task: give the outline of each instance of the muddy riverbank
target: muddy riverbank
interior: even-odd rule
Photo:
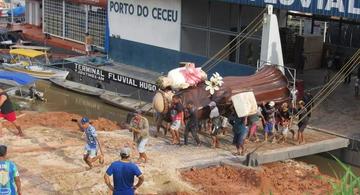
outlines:
[[[85,141],[83,136],[72,119],[80,119],[81,115],[62,112],[20,112],[18,122],[24,129],[25,137],[19,137],[5,130],[12,127],[5,122],[4,136],[0,138],[1,142],[9,146],[9,158],[18,164],[23,182],[24,194],[110,194],[103,180],[103,175],[107,167],[112,162],[119,159],[118,152],[120,148],[126,145],[132,147],[132,160],[136,161],[137,155],[136,148],[133,142],[131,132],[124,130],[120,130],[116,123],[104,118],[95,118],[91,119],[99,134],[99,138],[102,143],[105,156],[105,165],[97,165],[93,170],[88,170],[82,159],[83,148]],[[328,182],[329,177],[320,173],[316,167],[294,161],[289,161],[270,164],[255,169],[224,167],[213,167],[202,169],[193,169],[181,173],[178,168],[183,166],[184,158],[192,158],[195,152],[205,153],[214,151],[206,146],[201,147],[185,146],[181,147],[168,144],[169,137],[165,138],[151,138],[148,146],[149,163],[139,165],[145,176],[145,184],[138,190],[138,194],[253,194],[302,194],[323,194],[332,191]]]

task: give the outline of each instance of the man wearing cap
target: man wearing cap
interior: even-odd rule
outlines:
[[[17,167],[15,163],[7,159],[7,147],[4,145],[0,145],[0,194],[13,195],[21,195],[21,183],[18,170],[17,171]]]
[[[134,195],[136,189],[140,187],[144,181],[144,177],[136,164],[130,162],[130,158],[131,150],[127,147],[123,147],[120,152],[121,160],[113,162],[109,167],[106,172],[104,176],[105,182],[109,188],[113,193],[113,195]],[[135,175],[138,179],[137,185],[134,185],[134,179]],[[110,180],[110,176],[113,176],[113,181],[114,185],[111,184]]]
[[[16,114],[13,107],[12,103],[7,93],[1,89],[0,90],[0,118],[4,118],[5,119],[14,125],[18,131],[18,135],[22,136],[23,134],[21,129],[19,125],[16,124]],[[2,133],[2,125],[0,122],[0,137]]]
[[[139,162],[141,162],[143,160],[144,163],[146,163],[148,159],[146,153],[145,154],[146,149],[145,148],[147,143],[149,139],[149,124],[148,120],[144,117],[142,116],[142,112],[141,110],[137,110],[135,113],[135,115],[131,120],[129,130],[133,132],[134,134],[134,140],[137,144],[137,148],[139,153]]]
[[[268,141],[268,135],[273,133],[275,122],[275,110],[276,112],[274,105],[275,107],[275,103],[274,101],[270,101],[266,106],[264,102],[263,104],[263,108],[262,108],[264,112],[265,123],[264,127],[265,137],[265,142]],[[273,141],[276,141],[275,136]]]
[[[81,130],[85,132],[86,138],[87,143],[85,147],[85,151],[83,159],[89,165],[90,169],[94,166],[93,165],[92,163],[98,160],[102,164],[104,163],[103,154],[97,155],[97,152],[99,148],[101,152],[101,148],[100,143],[97,138],[97,135],[95,127],[93,127],[90,123],[89,118],[85,117],[84,116],[78,124]]]

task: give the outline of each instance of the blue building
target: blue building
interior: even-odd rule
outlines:
[[[228,43],[250,23],[264,8],[266,4],[273,4],[277,14],[282,34],[285,60],[289,64],[296,64],[296,52],[301,54],[301,50],[296,50],[296,36],[301,35],[317,36],[321,37],[325,45],[309,57],[320,59],[324,57],[324,49],[341,46],[348,49],[333,49],[333,50],[352,52],[352,47],[359,47],[359,32],[359,27],[356,22],[360,14],[360,1],[352,0],[223,0],[219,1],[199,0],[151,0],[147,1],[133,0],[108,0],[108,29],[109,41],[108,47],[110,57],[121,62],[164,73],[170,69],[178,66],[178,62],[185,61],[191,61],[200,65],[215,54]],[[226,57],[227,62],[221,63],[212,69],[226,75],[249,74],[255,66],[260,53],[261,33],[261,28],[235,51]],[[248,66],[238,66],[244,63]]]
[[[299,42],[298,36],[317,36],[322,37],[322,46],[315,51],[308,51],[309,59],[313,59],[318,62],[329,54],[341,56],[350,56],[355,48],[360,48],[360,30],[358,21],[360,13],[360,0],[354,0],[145,0],[41,0],[26,0],[27,6],[27,21],[36,25],[42,25],[44,33],[81,43],[84,42],[84,33],[89,32],[94,38],[95,47],[108,51],[110,57],[119,62],[140,67],[159,72],[166,72],[170,69],[178,66],[180,61],[190,61],[201,65],[227,44],[237,35],[264,9],[266,4],[273,4],[278,17],[282,40],[285,63],[289,65],[296,64],[298,56],[305,47]],[[260,56],[261,28],[254,34],[235,51],[225,57],[225,61],[214,67],[211,71],[217,71],[225,75],[242,75],[252,73]]]

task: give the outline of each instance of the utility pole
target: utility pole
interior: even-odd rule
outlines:
[[[13,4],[13,0],[10,0],[10,4],[11,14],[11,23],[13,26],[14,22],[14,15]]]

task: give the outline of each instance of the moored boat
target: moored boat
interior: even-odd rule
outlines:
[[[44,93],[40,92],[35,89],[35,85],[36,79],[33,77],[26,74],[4,71],[0,71],[0,82],[1,86],[6,86],[8,87],[2,89],[7,92],[7,93],[10,97],[18,100],[30,102],[34,101],[38,99],[42,101],[46,100],[44,99]]]
[[[135,100],[137,99],[133,99],[127,98],[131,95],[127,94],[121,94],[113,92],[107,91],[106,92],[100,95],[100,99],[101,99],[106,103],[120,108],[123,109],[131,111],[140,110],[145,113],[147,114],[151,114],[155,111],[152,108],[152,104],[147,102],[141,101]]]
[[[7,62],[2,63],[3,68],[10,71],[24,73],[40,79],[60,78],[65,79],[70,72],[44,65],[49,62],[45,52],[29,49],[13,49],[9,51],[12,57],[9,63]]]
[[[82,93],[88,95],[95,96],[99,96],[104,93],[105,90],[90,86],[75,82],[59,78],[50,78],[49,80],[54,84],[61,87],[77,92]]]

